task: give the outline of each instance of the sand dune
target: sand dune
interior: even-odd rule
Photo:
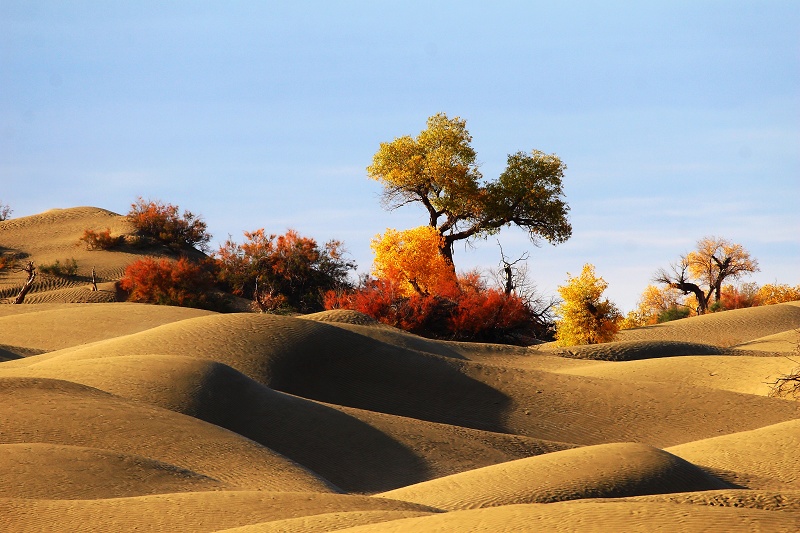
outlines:
[[[281,455],[237,434],[188,416],[126,400],[92,388],[61,380],[26,378],[0,378],[0,418],[3,422],[0,444],[40,443],[95,448],[145,457],[208,477],[244,489],[330,492],[338,490],[326,480]]]
[[[696,464],[712,469],[742,485],[754,489],[766,489],[785,488],[800,489],[800,459],[797,452],[800,441],[800,419],[768,426],[754,430],[702,440],[668,448],[670,452]]]
[[[565,350],[552,344],[522,347],[427,340],[383,325],[352,311],[332,311],[299,317],[216,313],[187,309],[111,302],[117,297],[113,282],[141,250],[98,252],[74,246],[85,228],[130,233],[125,217],[98,208],[74,208],[0,222],[0,247],[25,254],[39,264],[75,257],[80,274],[73,278],[43,277],[23,306],[0,306],[0,531],[230,531],[234,532],[399,531],[800,531],[799,412],[797,402],[767,397],[769,380],[793,370],[800,326],[800,302],[721,313],[623,332],[616,343]],[[0,299],[13,295],[22,283],[21,275],[0,276]],[[101,292],[88,291],[86,273],[93,265],[102,277]]]
[[[669,492],[699,491],[715,489],[730,488],[728,484],[710,475],[693,465],[669,453],[643,444],[621,443],[590,446],[557,452],[487,467],[449,476],[383,493],[384,497],[419,503],[451,511],[526,503],[543,503],[597,497],[611,498],[625,496]]]
[[[373,524],[338,530],[349,533],[403,533],[412,531],[422,533],[465,531],[480,533],[541,531],[556,532],[591,532],[614,533],[621,531],[639,533],[707,532],[711,531],[738,532],[768,531],[773,532],[796,532],[800,527],[800,515],[788,512],[772,512],[759,509],[745,509],[682,505],[671,503],[639,503],[633,506],[628,503],[612,500],[606,503],[590,502],[567,502],[548,504],[524,504],[482,509],[461,511]]]
[[[131,531],[160,533],[173,532],[209,532],[268,521],[345,511],[370,511],[428,513],[433,511],[423,506],[383,499],[349,495],[281,492],[225,491],[170,494],[111,499],[67,500],[0,499],[3,510],[4,527],[11,532]]]

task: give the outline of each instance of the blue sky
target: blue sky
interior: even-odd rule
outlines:
[[[529,269],[541,292],[555,294],[556,286],[589,261],[609,283],[608,296],[627,312],[656,271],[689,250],[704,235],[719,235],[740,243],[759,260],[762,271],[749,280],[800,284],[800,6],[794,1],[737,2],[365,2],[49,2],[0,0],[0,200],[22,217],[52,208],[92,205],[124,213],[137,196],[161,199],[203,215],[217,243],[261,227],[278,234],[291,227],[320,241],[342,239],[364,272],[371,266],[370,238],[389,227],[410,228],[425,222],[421,205],[387,213],[379,204],[380,185],[367,179],[365,170],[380,143],[424,129],[426,118],[438,112],[465,118],[486,179],[503,171],[507,153],[535,149],[558,154],[567,165],[565,188],[574,235],[565,245],[532,247],[521,230],[505,230],[498,236],[508,256],[530,251]],[[492,239],[456,249],[457,268],[492,267],[500,260],[497,243]]]

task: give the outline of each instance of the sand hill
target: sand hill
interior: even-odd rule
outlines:
[[[432,341],[380,325],[358,313],[339,311],[297,317],[213,312],[115,302],[114,290],[108,289],[106,303],[92,303],[83,270],[76,279],[48,280],[31,292],[30,304],[0,306],[0,531],[302,532],[321,531],[407,532],[412,531],[800,531],[800,484],[797,449],[800,444],[800,404],[769,397],[766,382],[792,370],[800,325],[800,302],[733,311],[623,332],[618,342],[566,350],[549,344],[530,348]],[[94,267],[110,286],[138,251],[95,252],[74,245],[85,228],[129,232],[122,217],[96,208],[78,208],[0,222],[0,245],[44,263],[74,257],[82,269]],[[4,298],[13,293],[21,280],[10,275],[0,279]]]

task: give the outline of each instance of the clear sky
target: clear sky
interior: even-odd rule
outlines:
[[[699,237],[716,234],[742,244],[759,260],[762,271],[750,281],[800,284],[800,5],[796,1],[510,2],[435,1],[149,2],[0,0],[0,200],[22,217],[52,208],[92,205],[125,214],[135,197],[157,198],[203,215],[217,243],[261,227],[278,234],[291,227],[320,241],[342,239],[363,272],[371,266],[370,238],[390,227],[406,229],[426,222],[421,205],[385,212],[379,204],[380,185],[368,179],[365,171],[380,143],[424,129],[427,117],[440,111],[466,119],[485,177],[492,180],[504,169],[507,153],[535,149],[558,154],[568,166],[564,182],[574,235],[565,245],[532,247],[520,230],[505,230],[498,236],[508,256],[530,252],[529,269],[541,292],[553,294],[559,284],[589,261],[609,283],[608,296],[628,312],[655,271],[691,249]],[[456,249],[457,268],[492,267],[500,261],[497,243],[492,239]]]

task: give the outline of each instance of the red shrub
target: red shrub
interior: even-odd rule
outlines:
[[[155,260],[151,258],[144,258],[129,265],[119,283],[119,287],[128,293],[128,301],[157,304],[202,308],[214,307],[214,299],[211,292],[213,285],[212,275],[198,265],[184,258],[174,262],[167,259]]]
[[[478,275],[473,273],[459,278],[459,290],[445,295],[418,295],[404,296],[393,284],[385,280],[369,280],[356,290],[343,293],[327,292],[325,299],[325,309],[341,308],[355,310],[370,316],[379,321],[422,336],[446,339],[484,341],[488,342],[513,340],[514,334],[524,331],[532,325],[532,312],[522,299],[515,295],[507,295],[498,289],[487,288]]]

